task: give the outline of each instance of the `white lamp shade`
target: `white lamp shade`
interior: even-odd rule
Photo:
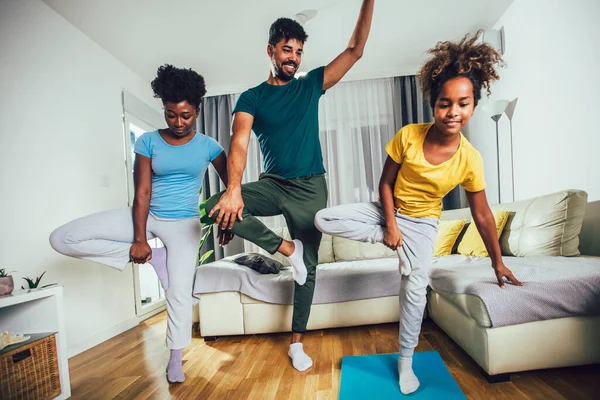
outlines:
[[[516,106],[518,99],[518,98],[513,99],[515,100],[510,101],[505,110],[507,116],[509,120],[512,120]]]
[[[482,110],[491,117],[494,121],[498,121],[502,115],[505,111],[510,102],[509,100],[497,100],[482,105]]]

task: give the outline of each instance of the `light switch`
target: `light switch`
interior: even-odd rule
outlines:
[[[104,174],[100,175],[100,186],[102,187],[106,187],[106,188],[110,187],[110,179],[108,175]]]

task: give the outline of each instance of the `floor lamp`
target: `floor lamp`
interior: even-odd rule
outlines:
[[[506,108],[505,112],[509,120],[510,124],[510,139],[511,161],[511,170],[512,176],[511,180],[512,186],[512,201],[515,202],[515,191],[514,168],[514,161],[513,144],[512,121],[518,98],[516,98],[509,102]]]
[[[498,203],[501,203],[500,173],[500,165],[499,142],[499,137],[498,122],[510,103],[510,100],[498,100],[482,105],[483,111],[487,113],[494,121],[496,125],[496,132],[497,154],[497,161],[498,183]]]

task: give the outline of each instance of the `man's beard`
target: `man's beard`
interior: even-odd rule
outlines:
[[[275,62],[273,62],[273,66],[275,74],[275,77],[284,81],[289,81],[293,79],[297,70],[298,66],[294,63],[288,62],[284,63],[281,67],[278,67]],[[290,65],[294,66],[294,71],[291,73],[287,72],[283,67],[285,65]]]

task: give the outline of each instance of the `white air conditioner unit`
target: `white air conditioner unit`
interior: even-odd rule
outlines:
[[[490,45],[496,49],[502,56],[505,51],[505,40],[504,27],[499,28],[501,29],[495,30],[488,30],[484,31],[482,35],[479,39],[479,42],[483,43],[484,42]]]

